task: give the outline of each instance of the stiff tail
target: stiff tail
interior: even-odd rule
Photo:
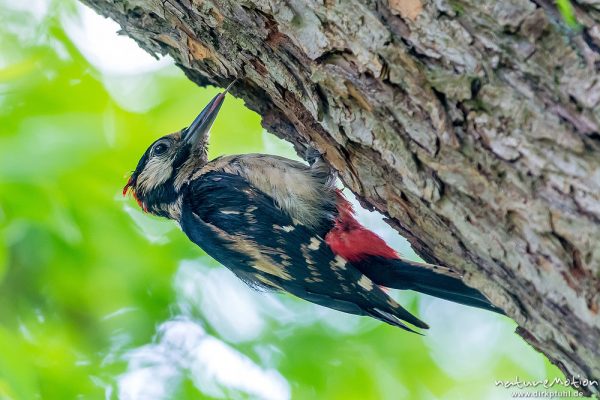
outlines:
[[[466,285],[461,279],[459,274],[447,268],[428,264],[413,262],[401,259],[391,259],[375,256],[370,256],[358,262],[352,262],[362,273],[366,275],[375,283],[382,286],[396,289],[411,290],[430,295],[443,299],[466,305],[504,314],[502,310],[490,303],[488,299],[479,291]]]
[[[402,310],[403,315],[399,316],[397,312],[392,313],[387,311],[382,310],[378,308],[371,308],[373,309],[365,310],[367,314],[373,317],[389,324],[400,328],[409,332],[418,334],[419,335],[423,335],[423,334],[410,328],[410,327],[403,323],[402,320],[407,321],[416,326],[423,329],[429,329],[428,325],[403,309]]]

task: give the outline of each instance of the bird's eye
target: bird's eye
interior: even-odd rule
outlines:
[[[153,154],[156,155],[160,155],[165,153],[169,147],[167,143],[162,142],[157,144],[156,144],[153,149]]]

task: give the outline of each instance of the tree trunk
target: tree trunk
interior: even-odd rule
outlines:
[[[569,29],[550,0],[367,0],[146,0],[84,0],[102,14],[116,20],[128,34],[150,53],[170,54],[193,82],[223,86],[240,77],[232,91],[262,116],[265,128],[294,144],[301,155],[308,143],[322,152],[346,184],[364,203],[388,215],[392,224],[426,261],[447,265],[464,272],[468,284],[479,289],[520,325],[517,332],[571,377],[600,378],[600,86],[600,0],[572,0],[579,27]]]

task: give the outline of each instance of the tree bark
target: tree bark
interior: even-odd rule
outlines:
[[[294,144],[301,155],[308,143],[322,152],[349,188],[364,202],[389,216],[389,221],[426,261],[454,267],[464,273],[468,284],[481,290],[519,324],[518,333],[556,364],[569,377],[600,378],[600,74],[600,0],[572,0],[579,28],[568,28],[550,0],[367,0],[84,0],[100,13],[117,21],[125,32],[152,54],[170,54],[191,80],[199,84],[225,86],[235,78],[241,78],[232,91],[262,116],[265,128]]]

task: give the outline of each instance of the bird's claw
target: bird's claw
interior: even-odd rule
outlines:
[[[305,158],[309,164],[310,165],[312,166],[316,162],[320,160],[322,160],[322,154],[315,148],[310,145],[308,145],[305,152]]]

